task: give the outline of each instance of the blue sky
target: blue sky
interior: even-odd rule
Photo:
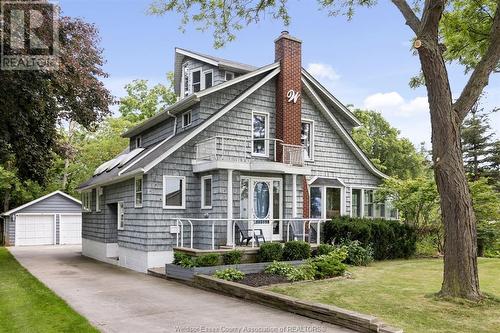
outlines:
[[[271,63],[274,59],[274,40],[284,28],[303,41],[303,66],[307,68],[345,104],[352,104],[357,107],[374,109],[381,112],[402,134],[416,144],[425,141],[430,145],[430,125],[425,88],[411,89],[408,85],[409,78],[419,72],[419,61],[410,51],[411,31],[405,24],[400,14],[389,1],[379,1],[379,5],[369,9],[360,8],[352,20],[348,22],[345,17],[328,17],[326,12],[318,10],[316,1],[290,1],[292,22],[286,29],[281,22],[269,19],[248,27],[237,34],[237,40],[215,51],[211,31],[201,32],[190,26],[184,34],[178,30],[180,16],[173,12],[161,17],[147,15],[149,0],[59,0],[64,15],[80,17],[98,27],[106,60],[105,70],[111,75],[104,83],[117,96],[124,96],[123,86],[134,79],[148,79],[152,84],[165,81],[165,73],[173,69],[174,49],[177,46],[258,66]],[[500,74],[491,76],[485,100],[486,107],[500,106]],[[457,97],[467,78],[459,65],[449,65],[449,72],[454,96]],[[500,134],[500,111],[491,118],[491,126]]]

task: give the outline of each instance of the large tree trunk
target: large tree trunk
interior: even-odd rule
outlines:
[[[481,298],[477,266],[477,246],[475,217],[463,163],[460,129],[461,121],[457,113],[453,111],[451,93],[446,68],[438,42],[432,39],[428,40],[424,39],[422,47],[418,51],[424,74],[427,88],[432,127],[432,147],[435,178],[440,196],[441,213],[445,231],[444,248],[444,276],[440,295],[465,298],[472,300],[477,300]]]

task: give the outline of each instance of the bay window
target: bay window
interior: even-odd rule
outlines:
[[[352,189],[351,202],[351,213],[352,217],[361,217],[362,200],[361,196],[362,190],[360,189]]]

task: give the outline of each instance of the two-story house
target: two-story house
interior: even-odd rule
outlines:
[[[273,63],[260,68],[176,48],[175,53],[175,89],[179,101],[123,134],[130,139],[129,149],[118,157],[101,165],[90,179],[81,185],[83,208],[83,255],[140,271],[163,265],[172,260],[174,246],[208,249],[233,244],[238,237],[236,229],[260,230],[266,241],[282,241],[301,228],[318,231],[320,221],[340,215],[395,218],[395,210],[374,202],[374,190],[386,176],[377,170],[352,139],[351,130],[361,124],[354,115],[311,75],[301,66],[301,41],[284,31],[275,41],[275,58]]]

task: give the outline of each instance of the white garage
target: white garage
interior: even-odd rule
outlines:
[[[2,214],[4,219],[3,227],[4,243],[11,246],[40,245],[71,244],[81,244],[82,240],[82,228],[81,205],[80,201],[60,191],[56,191],[32,201]]]

